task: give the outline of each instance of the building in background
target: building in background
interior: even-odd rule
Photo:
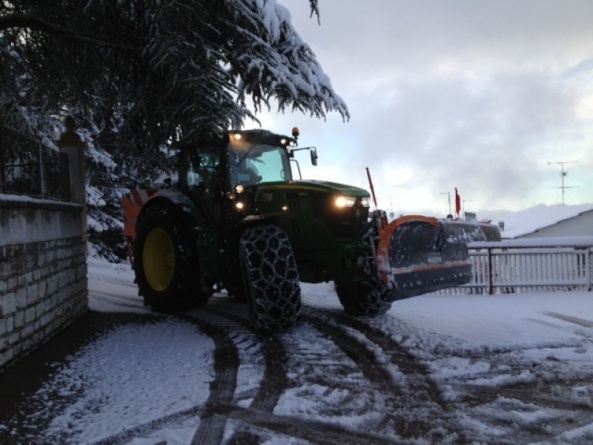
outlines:
[[[593,236],[593,204],[584,204],[582,205],[554,205],[550,206],[540,205],[508,215],[504,220],[498,222],[503,239],[528,238],[567,237],[576,236]]]

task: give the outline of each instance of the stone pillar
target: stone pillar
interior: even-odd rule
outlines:
[[[80,204],[83,208],[83,234],[86,234],[86,187],[84,163],[84,152],[86,145],[75,131],[75,120],[69,115],[65,120],[66,131],[61,136],[57,144],[61,152],[68,155],[69,160],[70,194],[70,201]]]

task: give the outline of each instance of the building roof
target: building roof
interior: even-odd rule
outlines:
[[[503,238],[515,238],[533,233],[543,228],[555,225],[562,221],[574,218],[584,213],[593,211],[593,204],[583,204],[581,205],[554,205],[548,206],[544,205],[540,205],[521,211],[516,212],[505,217],[503,221],[505,229],[500,231]]]

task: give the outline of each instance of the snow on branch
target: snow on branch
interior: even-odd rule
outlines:
[[[230,46],[229,60],[232,72],[238,79],[239,96],[242,101],[247,95],[251,95],[258,112],[264,104],[270,109],[270,100],[276,99],[280,111],[290,108],[310,113],[317,117],[325,117],[327,112],[336,111],[345,119],[350,118],[346,104],[334,91],[329,78],[323,70],[310,47],[302,40],[292,25],[289,11],[274,0],[257,0],[245,1],[237,0],[229,2],[231,16],[229,26],[238,26]]]

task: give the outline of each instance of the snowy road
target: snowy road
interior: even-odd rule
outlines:
[[[374,319],[355,319],[344,314],[330,284],[303,286],[304,315],[301,323],[291,331],[268,339],[251,330],[245,307],[220,294],[215,295],[204,309],[173,316],[152,316],[136,295],[129,267],[92,261],[89,269],[92,310],[147,313],[145,324],[119,326],[79,352],[27,403],[27,414],[0,428],[16,443],[70,443],[154,445],[173,444],[367,444],[550,444],[583,445],[593,443],[593,293],[518,294],[486,297],[457,295],[423,296],[395,303],[387,315]]]

